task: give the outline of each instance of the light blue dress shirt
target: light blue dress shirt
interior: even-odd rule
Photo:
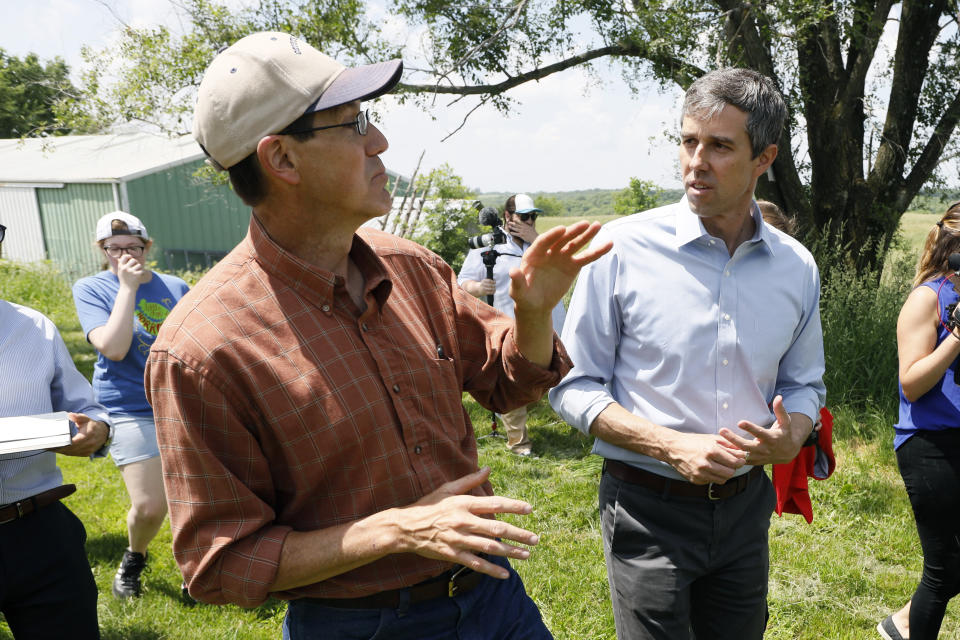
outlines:
[[[110,423],[105,409],[94,401],[92,386],[77,369],[55,325],[43,313],[0,299],[0,417],[6,417],[68,411],[85,414],[92,419]],[[39,450],[0,455],[0,504],[8,504],[59,486],[62,482],[62,475],[56,463],[56,453]]]
[[[518,243],[514,237],[508,235],[506,243],[496,245],[492,248],[500,254],[494,266],[493,277],[496,284],[496,289],[492,306],[510,317],[514,317],[514,301],[509,295],[510,281],[509,272],[512,267],[519,267],[524,252],[529,248],[530,244],[525,242]],[[481,281],[486,278],[486,267],[483,263],[482,252],[488,249],[486,247],[471,250],[467,255],[458,275],[458,284],[462,285],[465,280]],[[552,312],[553,329],[559,334],[563,329],[566,312],[562,301],[556,305]]]
[[[793,238],[765,224],[755,203],[752,214],[757,223],[755,233],[730,256],[723,240],[711,237],[683,198],[679,203],[632,215],[606,224],[594,240],[595,246],[613,240],[613,250],[580,272],[561,338],[575,366],[549,395],[552,406],[569,423],[586,434],[596,417],[612,402],[661,426],[687,433],[716,434],[723,426],[748,438],[752,437],[736,427],[740,419],[767,426],[775,421],[770,405],[776,395],[782,395],[785,409],[815,419],[825,399],[823,343],[819,313],[819,273],[811,254]],[[596,439],[593,450],[596,454],[674,478],[682,478],[668,463]]]

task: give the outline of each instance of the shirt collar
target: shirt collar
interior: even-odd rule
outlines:
[[[321,306],[333,302],[335,288],[345,286],[343,278],[330,271],[316,267],[285,250],[273,240],[256,216],[252,214],[247,239],[251,254],[265,271],[278,277],[297,292]],[[393,286],[381,259],[359,235],[355,234],[349,256],[365,278],[365,295],[372,293],[381,308],[385,303]]]
[[[685,194],[675,208],[677,246],[681,247],[698,239],[709,236],[699,216],[692,212]],[[756,202],[752,200],[751,207],[751,215],[755,223],[755,230],[753,235],[746,243],[762,243],[773,256],[774,251],[771,241],[772,233],[764,224],[760,210]]]

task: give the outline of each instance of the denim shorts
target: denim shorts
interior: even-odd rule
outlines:
[[[116,465],[121,466],[159,456],[154,419],[151,415],[121,414],[111,413],[110,418],[114,427],[114,437],[110,447],[110,453]]]

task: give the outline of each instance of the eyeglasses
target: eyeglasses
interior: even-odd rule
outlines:
[[[529,220],[536,221],[538,214],[536,211],[531,213],[515,213],[515,215],[519,216],[522,222],[526,222]]]
[[[370,114],[369,110],[363,110],[358,113],[355,120],[345,123],[292,130],[284,130],[280,132],[283,135],[297,134],[341,127],[354,126],[359,135],[366,136],[370,119]]]
[[[123,246],[105,245],[103,247],[104,252],[109,256],[113,258],[119,258],[125,253],[135,258],[143,256],[145,245],[136,245],[124,247]]]
[[[4,225],[0,224],[0,242],[3,242],[3,240],[5,236],[6,227]]]

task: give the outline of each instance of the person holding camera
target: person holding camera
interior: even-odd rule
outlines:
[[[488,409],[504,412],[536,399],[569,369],[570,363],[552,328],[550,314],[581,268],[610,247],[576,253],[594,237],[600,225],[584,222],[552,229],[535,240],[511,278],[517,316],[511,322],[458,287],[453,269],[424,247],[362,224],[390,211],[389,179],[381,158],[388,141],[361,104],[391,90],[403,73],[400,59],[348,69],[293,35],[265,31],[246,36],[216,55],[199,84],[193,133],[214,166],[226,169],[235,192],[253,209],[247,237],[209,271],[166,319],[148,360],[144,381],[156,418],[176,558],[193,596],[202,602],[258,606],[272,596],[288,601],[283,638],[381,637],[399,640],[430,637],[551,638],[542,618],[508,559],[526,559],[539,536],[495,517],[500,513],[529,514],[529,503],[493,495],[488,468],[478,469],[477,442],[461,398],[466,390]]]
[[[461,287],[472,295],[483,300],[492,295],[494,308],[513,318],[515,302],[509,295],[510,283],[510,271],[519,265],[525,252],[538,236],[535,226],[535,221],[542,210],[536,207],[533,200],[529,195],[521,193],[510,196],[504,206],[504,227],[506,234],[504,241],[491,247],[481,247],[473,249],[467,254],[457,279]],[[526,428],[527,409],[526,404],[512,411],[499,414],[507,436],[507,448],[519,456],[531,456],[531,442]],[[559,334],[562,330],[565,314],[565,309],[561,300],[552,311],[553,329]],[[483,253],[493,250],[495,258],[492,278],[488,278]]]
[[[810,434],[825,397],[823,344],[819,313],[819,274],[812,256],[799,242],[766,226],[752,197],[758,179],[774,163],[787,107],[771,79],[746,69],[719,69],[697,79],[687,91],[682,110],[678,155],[685,195],[681,202],[628,216],[604,225],[595,242],[613,240],[613,250],[584,269],[577,281],[562,336],[575,366],[550,394],[551,404],[568,423],[594,437],[594,452],[605,458],[599,489],[601,529],[618,638],[642,640],[759,640],[764,635],[769,564],[768,529],[777,498],[762,465],[793,461]]]
[[[888,640],[932,640],[937,638],[948,602],[960,592],[960,372],[957,365],[960,348],[957,278],[951,254],[960,253],[960,201],[951,205],[929,232],[917,267],[913,289],[902,306],[897,325],[900,404],[894,439],[897,462],[911,503],[923,553],[923,570],[920,582],[908,604],[879,623],[878,632]]]

